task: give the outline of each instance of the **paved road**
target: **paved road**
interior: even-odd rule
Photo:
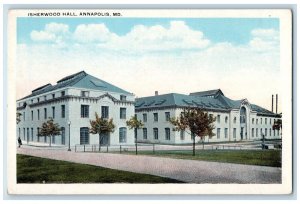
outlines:
[[[255,183],[259,184],[274,183],[281,183],[281,168],[258,166],[223,163],[202,161],[186,160],[147,156],[103,153],[81,153],[69,152],[64,149],[47,149],[24,146],[17,149],[17,153],[41,157],[46,158],[87,164],[115,169],[148,174],[171,178],[190,183]]]

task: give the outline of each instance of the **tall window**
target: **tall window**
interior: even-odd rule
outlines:
[[[33,141],[33,128],[31,128],[31,141]]]
[[[26,131],[25,133],[25,128],[23,128],[23,140],[26,140],[26,135],[25,137]]]
[[[37,98],[37,101],[40,102],[40,98]]]
[[[24,122],[26,117],[25,116],[25,112],[23,112],[23,120]]]
[[[126,96],[124,95],[120,95],[120,100],[122,101],[126,101]]]
[[[254,137],[254,128],[252,128],[252,137]]]
[[[273,131],[273,136],[275,136],[275,128]]]
[[[269,136],[271,136],[272,135],[272,131],[270,127],[269,132]]]
[[[220,115],[217,115],[217,122],[220,123]]]
[[[252,118],[252,124],[254,124],[254,118]]]
[[[267,136],[267,128],[265,128],[265,136]]]
[[[52,137],[52,143],[55,144],[56,143],[55,136],[54,134]],[[50,139],[51,139],[51,138],[50,137]]]
[[[261,138],[263,134],[263,132],[262,127],[260,130]]]
[[[143,122],[147,122],[147,114],[145,112],[143,115]]]
[[[38,108],[37,113],[37,117],[39,121],[40,119],[40,110]]]
[[[61,117],[64,118],[65,118],[65,105],[61,105]]]
[[[256,119],[256,124],[258,124],[258,119]]]
[[[61,97],[65,96],[65,91],[61,91]]]
[[[147,128],[143,128],[143,139],[147,139]]]
[[[107,106],[101,106],[101,117],[107,119],[109,118],[109,107]]]
[[[224,131],[225,138],[229,137],[228,136],[228,128],[225,128]]]
[[[127,129],[125,127],[121,127],[120,129],[119,127],[119,143],[126,143]]]
[[[33,109],[31,112],[31,118],[33,121]]]
[[[89,91],[81,91],[81,96],[84,97],[89,97]]]
[[[270,125],[271,123],[271,117],[270,119]],[[270,135],[271,135],[271,134],[270,133]]]
[[[165,119],[166,121],[170,121],[170,112],[165,112]]]
[[[220,128],[217,128],[217,139],[220,139]]]
[[[158,128],[153,128],[153,133],[155,141],[156,140],[158,140]]]
[[[45,94],[44,99],[45,102],[47,100],[47,96]]]
[[[260,118],[260,122],[262,125],[262,118]]]
[[[65,128],[63,127],[61,127],[61,144],[64,145],[65,145]]]
[[[88,127],[84,127],[80,128],[80,143],[81,145],[85,144],[89,144],[89,131]]]
[[[55,107],[52,107],[52,117],[54,120],[55,116]]]
[[[165,128],[165,138],[166,140],[170,140],[170,128]]]
[[[182,130],[180,132],[180,139],[183,140],[185,139],[185,132],[186,131]]]
[[[265,118],[265,124],[267,124],[267,118]]]
[[[228,117],[226,115],[225,119],[225,123],[229,122],[228,121]]]
[[[44,119],[47,119],[47,108],[44,108]]]
[[[233,122],[235,125],[236,121],[236,117],[235,116]]]
[[[52,98],[54,99],[55,98],[55,94],[52,94]]]
[[[81,118],[88,118],[89,116],[89,105],[81,105]]]
[[[236,138],[236,128],[233,128],[233,138]]]
[[[120,108],[120,119],[126,119],[126,108]]]
[[[27,136],[26,141],[29,141],[29,128],[27,128]]]
[[[154,122],[158,122],[158,113],[153,113],[154,118]]]
[[[256,128],[256,137],[258,137],[258,128]]]
[[[40,135],[39,137],[40,128],[38,126],[37,131],[37,141],[40,142]]]

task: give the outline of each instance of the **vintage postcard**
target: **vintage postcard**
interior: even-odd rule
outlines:
[[[292,56],[292,30],[291,11],[286,9],[218,10],[184,9],[121,9],[86,10],[76,9],[40,9],[24,10],[9,10],[8,23],[8,112],[9,126],[7,130],[8,150],[8,193],[16,194],[181,194],[290,194],[292,190]]]

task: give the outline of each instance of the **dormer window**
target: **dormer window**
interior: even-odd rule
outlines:
[[[40,102],[40,98],[37,98],[37,101]]]
[[[81,91],[81,96],[84,97],[89,97],[89,91]]]
[[[52,98],[54,99],[55,98],[55,94],[52,94]]]
[[[61,94],[62,97],[65,96],[65,91],[62,91]]]
[[[122,101],[126,101],[126,96],[124,95],[120,95],[120,100]]]
[[[31,99],[31,104],[33,104],[33,99]]]
[[[47,96],[44,96],[44,101],[46,101],[47,100]]]

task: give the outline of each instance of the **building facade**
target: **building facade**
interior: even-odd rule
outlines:
[[[73,146],[79,144],[99,144],[99,136],[89,133],[90,121],[95,119],[95,113],[104,118],[112,118],[115,125],[114,132],[103,136],[101,143],[104,145],[134,144],[134,132],[126,126],[126,121],[134,115],[134,95],[126,91],[106,82],[81,71],[81,72],[65,77],[58,81],[56,85],[48,84],[33,90],[31,94],[21,99],[17,100],[17,113],[20,113],[20,121],[17,125],[17,137],[21,138],[23,142],[49,143],[49,137],[38,136],[42,123],[47,121],[49,118],[53,118],[54,122],[59,124],[61,130],[61,134],[52,137],[52,144],[68,146],[70,137],[70,145]]]
[[[259,140],[264,136],[268,139],[277,139],[281,138],[280,132],[272,129],[275,120],[280,119],[282,115],[274,113],[256,105],[249,103],[247,99],[239,100],[233,100],[226,97],[220,89],[216,90],[192,93],[188,95],[172,93],[161,95],[156,95],[148,97],[144,97],[136,99],[135,109],[136,117],[144,123],[144,127],[138,130],[137,137],[140,142],[162,143],[169,144],[179,144],[190,143],[194,140],[188,131],[173,131],[173,127],[169,121],[170,118],[175,117],[179,117],[184,108],[193,107],[197,107],[202,109],[217,118],[214,124],[215,128],[214,130],[215,136],[211,138],[205,136],[205,141],[216,142],[242,141],[245,140]],[[199,142],[199,137],[196,137],[196,141]]]

